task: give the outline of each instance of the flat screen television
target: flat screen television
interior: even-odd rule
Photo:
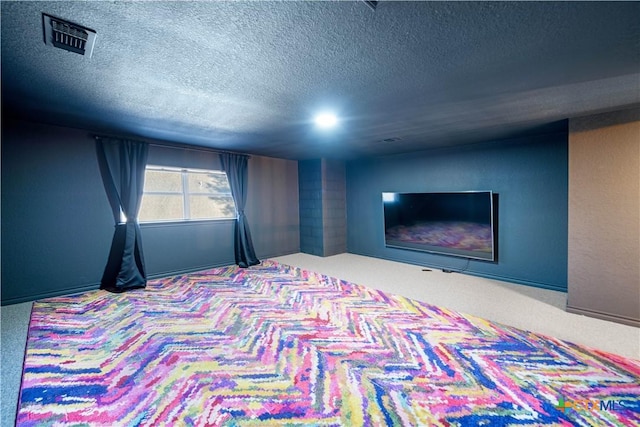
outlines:
[[[464,192],[412,193],[383,192],[382,196],[384,215],[385,245],[389,247],[421,251],[488,261],[496,261],[496,231],[494,227],[494,194],[490,191],[470,191]]]

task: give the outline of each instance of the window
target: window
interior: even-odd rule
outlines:
[[[139,215],[139,222],[182,221],[199,220],[232,219],[236,217],[236,212],[228,181],[225,173],[220,171],[170,168],[154,166],[147,166],[145,172],[145,183]]]

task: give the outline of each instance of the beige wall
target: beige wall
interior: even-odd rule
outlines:
[[[249,180],[248,189],[248,196],[245,212],[250,225],[255,250],[258,257],[262,259],[300,251],[299,220],[298,165],[298,161],[258,156],[251,156],[248,165],[248,176]]]
[[[568,251],[568,311],[640,326],[640,109],[636,109],[572,119],[569,123],[569,228]]]

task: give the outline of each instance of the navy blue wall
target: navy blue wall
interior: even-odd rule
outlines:
[[[98,288],[110,248],[114,225],[95,155],[95,144],[88,131],[30,123],[4,121],[2,131],[2,169],[1,299],[3,305]],[[299,252],[299,236],[297,162],[263,157],[252,157],[249,162],[249,192],[246,209],[257,254],[261,258]],[[233,221],[202,221],[204,222],[142,225],[142,236],[147,272],[151,278],[234,263],[233,246]],[[214,167],[219,158],[216,153],[155,148],[148,156],[152,163],[190,167]],[[193,164],[194,158],[207,164]]]
[[[321,159],[314,160],[304,160],[298,162],[299,192],[300,232],[300,247],[302,252],[323,257],[324,252],[323,235],[322,180]]]
[[[491,190],[499,196],[498,263],[470,260],[467,272],[476,275],[563,291],[567,290],[568,188],[568,137],[566,133],[555,134],[473,145],[469,147],[434,150],[426,152],[352,161],[347,164],[347,212],[348,252],[438,268],[460,269],[467,266],[467,259],[385,247],[384,242],[384,228],[381,192],[422,192]]]
[[[95,155],[95,144],[86,132],[31,124],[2,122],[2,232],[1,236],[2,288],[2,305],[10,303],[97,288],[106,262],[114,227]]]
[[[300,242],[301,252],[324,257],[346,252],[346,191],[345,162],[340,160],[313,159],[298,161],[300,220]]]

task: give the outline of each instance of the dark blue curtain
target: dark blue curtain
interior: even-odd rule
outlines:
[[[249,228],[244,211],[246,202],[248,179],[248,156],[226,153],[221,153],[220,157],[223,169],[227,175],[237,212],[234,234],[234,239],[235,261],[237,265],[243,268],[259,264],[260,260],[256,257]]]
[[[115,231],[108,259],[101,282],[101,288],[117,292],[133,288],[146,287],[146,275],[140,229],[137,219],[144,186],[144,176],[148,152],[148,144],[143,142],[100,137],[96,139],[96,146],[98,161],[104,185],[112,210],[115,226]],[[126,217],[125,223],[120,213]]]

